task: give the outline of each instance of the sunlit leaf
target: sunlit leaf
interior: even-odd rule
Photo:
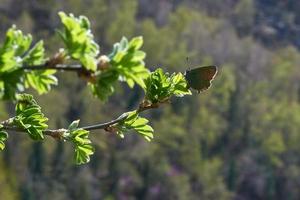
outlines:
[[[99,47],[95,41],[94,42],[94,37],[91,31],[90,27],[90,23],[88,19],[84,16],[75,17],[73,14],[66,15],[64,12],[59,12],[59,15],[64,26],[63,30],[59,32],[65,44],[67,53],[74,59],[80,61],[85,68],[89,70],[96,71],[97,67],[97,60],[96,58],[99,53]]]

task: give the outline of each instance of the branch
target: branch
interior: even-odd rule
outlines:
[[[76,72],[80,78],[81,78],[89,82],[94,83],[96,82],[95,73],[85,68],[83,65],[79,64],[54,64],[49,61],[50,62],[43,63],[45,64],[30,66],[24,66],[20,69],[25,70],[33,71],[36,70],[44,70],[51,69],[55,70],[62,71]]]
[[[105,129],[105,128],[109,127],[109,126],[117,123],[122,121],[127,118],[128,115],[126,114],[127,115],[122,115],[116,119],[109,122],[104,123],[100,124],[93,125],[82,127],[80,128],[87,130]]]
[[[138,112],[142,112],[146,110],[159,108],[159,107],[161,104],[170,103],[170,99],[168,98],[164,100],[156,103],[152,103],[144,99],[139,105],[138,109],[137,110]]]
[[[62,71],[72,71],[77,72],[86,71],[86,69],[80,64],[62,64],[50,65],[47,63],[44,64],[32,66],[24,66],[20,69],[27,70],[39,70],[52,69]]]
[[[119,117],[111,121],[99,124],[82,127],[79,127],[79,129],[90,130],[105,129],[112,125],[122,121],[127,118],[128,115],[122,115]],[[49,136],[53,137],[55,139],[62,139],[63,137],[63,133],[64,133],[68,130],[63,128],[62,128],[60,129],[48,129],[43,131],[43,134]],[[23,132],[26,130],[20,128],[16,126],[11,126],[6,123],[13,118],[11,118],[8,120],[6,120],[0,123],[3,127],[4,130],[19,132]]]

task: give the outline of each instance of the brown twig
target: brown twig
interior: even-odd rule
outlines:
[[[91,130],[104,129],[104,130],[108,128],[110,126],[118,123],[122,121],[127,118],[128,115],[122,115],[119,117],[111,121],[99,124],[81,127],[78,128],[90,131]],[[63,139],[63,134],[68,130],[66,129],[63,128],[59,129],[47,129],[43,131],[43,134],[51,137],[55,139]],[[4,130],[10,131],[21,132],[25,132],[25,130],[13,125],[10,125],[12,121],[10,121],[14,118],[10,118],[10,119],[4,121],[0,123],[3,127]]]

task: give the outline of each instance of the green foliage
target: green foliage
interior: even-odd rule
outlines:
[[[71,123],[67,131],[64,136],[65,139],[72,142],[74,146],[75,150],[74,159],[76,164],[84,164],[90,161],[90,156],[94,153],[94,149],[91,144],[91,140],[87,137],[89,137],[89,131],[79,128],[78,129],[79,121],[80,120],[76,120]]]
[[[48,120],[41,111],[41,108],[36,102],[33,98],[32,95],[24,94],[19,94],[17,97],[16,112],[16,116],[14,117],[13,124],[15,125],[22,130],[23,130],[34,140],[40,140],[44,139],[43,131],[49,127],[46,123]]]
[[[59,15],[64,26],[64,30],[59,32],[63,40],[66,47],[67,55],[69,55],[72,59],[79,60],[86,69],[93,71],[97,71],[97,61],[96,57],[99,53],[99,47],[95,41],[94,42],[94,37],[92,33],[91,34],[90,24],[89,20],[84,16],[80,16],[77,18],[72,14],[67,15],[63,12],[59,12]]]
[[[21,30],[17,30],[15,26],[14,26],[7,31],[6,36],[5,42],[0,50],[0,98],[5,99],[15,99],[18,91],[24,91],[24,86],[28,87],[30,86],[36,90],[41,94],[49,91],[52,85],[57,84],[57,79],[52,75],[56,72],[53,70],[42,70],[33,72],[29,71],[25,71],[21,69],[24,66],[40,65],[44,63],[46,59],[44,53],[44,47],[42,41],[38,42],[35,46],[30,49],[30,46],[32,42],[32,38],[31,35],[24,35]]]
[[[109,55],[110,59],[110,63],[115,70],[116,70],[120,77],[120,79],[126,81],[128,85],[132,88],[135,83],[143,87],[144,85],[143,80],[149,76],[149,70],[145,68],[143,61],[146,55],[146,53],[140,50],[143,43],[143,37],[135,37],[129,42],[124,36],[119,43],[115,43],[112,53]]]
[[[46,123],[48,120],[41,111],[41,107],[36,102],[31,95],[25,94],[17,94],[17,86],[23,87],[18,91],[22,91],[25,88],[32,87],[40,94],[46,93],[51,89],[51,85],[57,84],[57,80],[54,74],[57,70],[46,70],[47,68],[55,68],[57,64],[65,64],[64,62],[68,56],[82,64],[86,71],[78,71],[78,75],[87,80],[92,92],[102,100],[106,100],[114,91],[114,86],[118,80],[126,82],[131,89],[136,84],[145,89],[146,93],[145,103],[145,108],[140,107],[138,110],[126,113],[127,117],[126,119],[108,127],[107,131],[115,132],[123,138],[126,132],[131,130],[135,131],[149,141],[153,138],[153,128],[148,124],[148,120],[138,115],[144,109],[150,108],[154,103],[156,107],[160,103],[167,101],[172,96],[183,96],[192,93],[187,89],[187,84],[184,77],[181,73],[169,75],[160,69],[150,74],[149,70],[145,66],[144,61],[146,53],[139,49],[143,46],[143,37],[134,37],[129,41],[124,37],[118,42],[114,44],[112,52],[107,56],[103,55],[96,59],[99,53],[99,48],[93,39],[90,28],[90,24],[87,18],[83,16],[76,18],[73,14],[67,15],[61,11],[59,15],[64,26],[63,30],[59,32],[66,46],[66,50],[61,51],[61,54],[57,54],[49,60],[45,56],[45,51],[43,41],[39,42],[30,49],[32,39],[30,35],[25,35],[14,27],[8,31],[6,40],[2,49],[3,56],[1,57],[4,64],[1,70],[2,74],[4,82],[0,84],[4,88],[13,88],[4,94],[10,98],[16,98],[16,116],[6,123],[10,128],[26,132],[33,140],[40,140],[44,139],[44,132],[48,126]],[[78,127],[79,121],[74,121],[67,130],[60,128],[57,132],[47,131],[54,134],[51,136],[73,142],[75,150],[74,159],[77,164],[89,163],[90,157],[94,152],[89,135],[89,131]],[[4,148],[4,142],[8,136],[2,131],[1,148]],[[45,64],[45,70],[40,69]],[[12,72],[11,77],[6,74]],[[29,67],[24,70],[21,67]],[[39,69],[33,69],[37,66]],[[8,86],[3,84],[12,84]]]
[[[1,50],[1,53],[3,53],[11,55],[10,59],[11,57],[10,63],[6,62],[6,64],[4,61],[4,65],[3,70],[11,69],[19,65],[21,60],[18,58],[20,57],[29,49],[32,41],[32,37],[30,34],[26,35],[23,34],[22,31],[16,29],[16,26],[12,26],[7,32],[5,41]],[[6,57],[7,59],[10,57]]]
[[[0,150],[3,150],[5,147],[5,143],[4,142],[6,141],[8,137],[8,133],[7,132],[3,130],[3,126],[0,124]]]
[[[106,70],[108,71],[101,72],[101,74],[97,76],[97,80],[95,84],[89,83],[89,86],[93,94],[99,98],[100,100],[105,101],[107,100],[109,96],[111,96],[114,92],[115,91],[114,86],[116,83],[118,79],[118,75],[115,70]]]
[[[40,70],[36,71],[30,71],[25,74],[25,87],[29,87],[30,86],[36,90],[39,94],[43,94],[48,92],[51,88],[51,85],[57,85],[57,80],[55,76],[52,75],[56,73],[56,70]],[[23,60],[23,64],[27,66],[31,66],[40,65],[44,64],[46,60],[45,57],[45,51],[43,43],[43,41],[40,41],[30,50],[24,58]]]
[[[180,97],[184,96],[185,95],[191,95],[191,91],[187,88],[187,83],[182,73],[174,73],[170,76],[169,73],[164,73],[162,69],[158,68],[158,69],[151,73],[151,74],[145,81],[145,89],[146,95],[145,99],[150,102],[153,103],[158,103],[167,101],[170,97],[174,95]]]
[[[0,98],[6,100],[15,99],[16,97],[16,92],[19,91],[23,91],[24,89],[23,85],[21,84],[22,80],[23,71],[18,69],[13,70],[8,72],[0,72]]]
[[[29,49],[32,39],[31,35],[25,35],[19,30],[17,30],[15,26],[14,26],[7,31],[5,40],[0,50],[0,97],[3,99],[11,99],[15,98],[15,94],[17,89],[22,90],[23,88],[21,84],[22,82],[22,78],[23,72],[18,69],[22,66],[22,60],[21,56]]]
[[[284,142],[284,141],[281,134],[277,132],[274,133],[270,134],[270,136],[266,139],[262,145],[264,149],[264,151],[270,158],[271,162],[275,165],[282,166],[282,162],[279,157],[286,149]]]
[[[149,67],[162,66],[169,72],[185,71],[186,67],[185,57],[189,56],[190,66],[206,65],[216,63],[220,64],[220,70],[210,90],[202,94],[172,101],[172,105],[151,113],[148,118],[157,134],[155,143],[146,143],[134,137],[129,137],[125,140],[116,140],[112,134],[93,133],[93,144],[99,153],[91,158],[90,166],[75,167],[67,163],[68,157],[74,150],[63,143],[50,140],[43,144],[46,153],[43,157],[45,172],[42,176],[34,171],[25,169],[28,162],[34,167],[33,159],[28,159],[31,148],[30,142],[23,137],[12,135],[17,145],[0,154],[0,189],[1,199],[89,199],[92,195],[94,199],[236,199],[299,199],[300,154],[300,116],[299,89],[300,77],[298,72],[300,55],[298,49],[280,48],[282,42],[285,46],[292,42],[297,43],[299,30],[295,24],[300,13],[296,1],[282,2],[239,0],[226,4],[219,0],[183,1],[170,1],[162,8],[158,2],[130,0],[114,1],[102,0],[28,1],[22,9],[22,14],[10,9],[15,1],[4,0],[1,15],[1,26],[6,27],[13,23],[28,30],[34,27],[34,32],[39,36],[46,36],[44,41],[50,53],[56,52],[59,42],[49,28],[57,26],[56,13],[57,8],[62,8],[89,16],[95,27],[95,39],[107,49],[124,35],[130,38],[138,33],[144,37],[143,51],[147,52],[146,63]],[[90,96],[82,85],[72,73],[64,73],[61,77],[64,81],[48,95],[38,97],[45,107],[53,127],[63,126],[76,115],[87,123],[101,121],[136,105],[141,97],[137,90],[120,93],[105,104]],[[21,70],[16,70],[15,77],[4,75],[0,77],[0,82],[6,82],[8,86],[20,83],[15,87],[19,92],[24,86],[22,80],[26,81]],[[0,103],[0,119],[8,119],[10,104]],[[94,73],[101,78],[101,84],[89,84],[95,86],[104,85],[114,72],[106,74],[99,70]],[[260,24],[261,20],[254,20],[255,16],[268,19],[269,24]],[[72,180],[72,189],[65,184],[67,179]],[[48,16],[47,18],[34,17],[42,12]],[[29,13],[30,23],[24,17],[24,13]],[[112,78],[115,85],[119,79],[119,75]],[[264,48],[261,44],[269,44],[272,48]],[[283,32],[278,24],[284,24]],[[105,90],[98,93],[106,96]],[[22,166],[22,170],[18,170],[15,166]],[[69,61],[77,64],[78,60]],[[24,170],[29,172],[24,177]]]
[[[144,81],[149,75],[149,70],[145,66],[143,61],[146,55],[143,51],[139,50],[143,43],[143,37],[136,37],[129,41],[124,37],[123,37],[119,43],[115,43],[113,49],[112,53],[108,57],[109,61],[109,65],[101,71],[97,77],[96,83],[90,85],[93,94],[100,98],[102,100],[106,100],[114,91],[114,86],[117,80],[125,81],[131,89],[135,83],[144,88]]]
[[[24,56],[23,61],[24,64],[30,66],[35,65],[39,65],[44,64],[45,60],[45,52],[44,45],[43,41],[40,41]]]
[[[117,134],[123,138],[124,137],[124,133],[131,131],[129,130],[134,130],[139,134],[144,137],[147,141],[151,141],[152,138],[153,140],[153,135],[154,131],[152,127],[149,125],[148,124],[149,121],[145,118],[140,117],[138,112],[136,111],[132,111],[130,112],[124,113],[129,116],[123,121],[119,122],[118,124],[113,127],[117,129]]]

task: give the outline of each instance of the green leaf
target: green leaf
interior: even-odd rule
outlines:
[[[56,71],[54,70],[41,70],[37,71],[32,71],[25,74],[25,87],[28,88],[29,86],[35,89],[39,94],[43,94],[49,92],[51,88],[52,85],[57,85],[57,78],[52,75],[56,73]]]
[[[95,83],[89,83],[91,89],[93,94],[105,102],[111,94],[112,95],[115,90],[115,85],[117,80],[126,82],[130,88],[134,88],[135,83],[144,88],[144,80],[149,76],[150,72],[145,66],[143,61],[146,55],[143,51],[139,50],[143,43],[143,37],[138,37],[134,38],[129,42],[126,37],[122,37],[121,41],[114,44],[112,52],[109,56],[109,62],[110,66],[106,69],[97,74]]]
[[[190,90],[188,89],[186,80],[183,74],[181,73],[176,73],[178,74],[173,74],[171,77],[172,84],[174,85],[174,89],[173,94],[176,96],[181,97],[185,95],[190,95],[192,94]]]
[[[143,44],[143,39],[140,35],[139,37],[136,37],[132,38],[132,39],[129,43],[129,50],[136,50],[140,49]]]
[[[128,85],[132,88],[135,83],[144,88],[144,80],[149,76],[150,72],[145,66],[143,60],[145,59],[146,53],[138,49],[143,45],[143,37],[137,37],[128,42],[127,38],[123,37],[120,42],[115,44],[112,52],[109,56],[111,62],[112,68],[117,69],[119,76],[119,80],[126,81]]]
[[[78,145],[89,144],[92,142],[88,139],[89,133],[89,131],[82,129],[77,129],[73,131],[71,131],[71,136],[74,143]]]
[[[9,72],[0,72],[0,99],[8,100],[12,100],[16,99],[16,95],[18,91],[23,91],[24,89],[22,82],[22,77],[24,73],[23,71],[19,69],[16,69]],[[1,60],[0,62],[0,69],[1,67]]]
[[[2,130],[0,130],[0,150],[3,150],[5,147],[5,143],[3,143],[7,140],[8,136],[8,133]]]
[[[39,41],[23,58],[23,64],[30,66],[35,65],[39,65],[44,64],[46,60],[45,56],[45,52],[44,45],[43,41]]]
[[[21,70],[22,66],[31,66],[44,64],[46,59],[44,54],[45,54],[44,46],[43,45],[43,41],[38,42],[31,50],[30,47],[32,40],[31,35],[24,35],[19,29],[18,31],[14,25],[13,27],[8,30],[6,34],[6,38],[4,43],[0,49],[0,99],[15,99],[18,92],[22,92],[26,88],[31,87],[37,90],[40,94],[48,92],[50,90],[51,86],[57,84],[57,79],[52,75],[56,72],[53,70],[29,71]]]
[[[3,51],[7,51],[10,50],[14,52],[14,56],[16,57],[20,57],[21,56],[28,50],[30,46],[32,41],[32,37],[30,34],[26,35],[23,34],[21,30],[17,30],[15,25],[14,25],[7,31],[6,36],[6,38],[3,46],[1,50]]]
[[[72,131],[78,128],[78,127],[80,120],[76,120],[74,121],[69,125],[68,130]]]
[[[50,90],[52,85],[57,85],[57,80],[55,76],[52,75],[56,73],[56,70],[48,70],[44,69],[46,70],[31,71],[27,71],[25,74],[25,86],[26,88],[31,87],[35,89],[40,94],[46,93]],[[32,66],[44,64],[46,59],[45,56],[45,50],[43,45],[43,41],[40,41],[27,53],[23,59],[24,66],[25,65]]]
[[[97,60],[96,58],[99,53],[99,47],[95,41],[94,42],[94,37],[92,33],[91,34],[90,24],[89,20],[84,16],[80,16],[77,18],[72,14],[67,15],[63,12],[59,12],[59,15],[64,26],[64,29],[61,31],[59,33],[63,40],[66,47],[67,53],[71,58],[75,60],[79,60],[84,67],[89,70],[96,71],[97,67]]]
[[[81,145],[75,146],[75,153],[74,157],[75,163],[79,165],[80,164],[84,164],[89,162],[90,160],[90,155],[93,155],[94,151],[94,148],[89,144],[84,144],[86,145]]]
[[[122,138],[124,135],[124,133],[131,131],[129,130],[134,130],[139,134],[144,137],[147,141],[151,141],[152,138],[153,140],[153,135],[154,131],[152,127],[149,125],[148,124],[149,121],[145,118],[140,117],[138,112],[136,111],[126,112],[127,116],[128,115],[126,119],[123,121],[118,123],[115,127],[118,131],[117,132]]]
[[[131,125],[131,126],[136,127],[143,126],[149,122],[146,118],[139,118],[135,120]]]
[[[75,120],[77,121],[74,121],[70,124],[68,129],[67,134],[65,134],[64,139],[72,142],[74,146],[75,150],[74,159],[76,164],[82,164],[86,163],[90,161],[90,154],[91,156],[94,152],[94,149],[91,144],[91,140],[89,138],[89,131],[85,130],[81,128],[78,128],[79,122],[79,120]]]
[[[105,101],[109,98],[108,97],[112,95],[115,90],[114,88],[116,83],[118,79],[118,72],[117,72],[113,70],[107,70],[103,72],[98,76],[97,77],[96,83],[92,84],[93,83],[89,83],[90,89],[91,89],[93,94],[103,101]]]
[[[43,131],[47,129],[49,127],[46,123],[48,120],[41,111],[41,108],[36,102],[33,98],[32,95],[26,94],[18,94],[17,97],[16,111],[16,115],[13,122],[16,126],[23,130],[27,132],[30,137],[34,140],[40,140],[44,139],[44,136]]]
[[[36,103],[36,101],[34,100],[32,95],[26,94],[18,94],[17,96],[16,113],[17,115],[21,113],[24,109],[32,105],[35,105]]]
[[[145,81],[145,86],[144,88],[145,92],[146,100],[152,103],[164,102],[170,98],[174,95],[175,96],[181,97],[185,95],[190,95],[191,93],[189,89],[187,88],[187,84],[185,79],[183,75],[180,73],[175,74],[175,73],[170,76],[168,73],[164,73],[162,69],[158,68],[153,72],[151,74]]]
[[[32,39],[31,35],[25,35],[19,30],[17,30],[15,26],[11,27],[6,33],[6,37],[4,43],[0,49],[0,99],[7,99],[11,100],[16,98],[16,93],[19,91],[23,91],[24,87],[22,86],[23,82],[23,77],[24,72],[20,68],[22,65],[22,57],[28,50],[31,44]]]

